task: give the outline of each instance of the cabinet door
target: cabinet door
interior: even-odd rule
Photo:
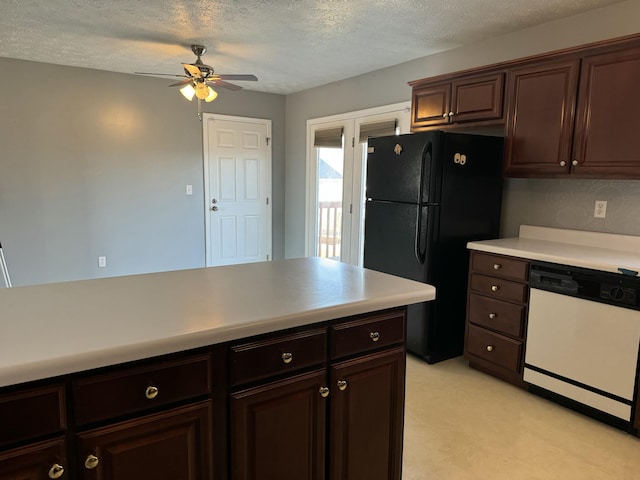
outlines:
[[[454,81],[452,85],[452,106],[449,113],[452,113],[450,120],[454,122],[476,121],[502,118],[503,92],[504,77],[503,72],[491,75],[462,79]]]
[[[414,88],[412,95],[412,111],[411,128],[447,124],[450,122],[449,114],[451,102],[451,82],[437,84]]]
[[[518,177],[526,177],[563,175],[569,173],[571,166],[571,144],[573,131],[579,60],[551,62],[533,66],[513,69],[508,72],[507,88],[508,108],[506,124],[504,167],[505,176]]]
[[[119,423],[78,434],[78,464],[79,478],[85,480],[139,480],[143,479],[164,480],[211,480],[211,403],[206,401],[192,405]]]
[[[583,61],[581,71],[574,144],[574,153],[576,164],[573,170],[576,174],[592,175],[600,177],[631,177],[640,178],[640,150],[637,145],[640,114],[640,48],[626,50],[586,57]]]
[[[235,480],[270,480],[275,479],[320,480],[324,478],[325,446],[326,398],[321,395],[320,389],[326,386],[326,374],[324,369],[259,386],[232,394],[230,403],[231,415],[231,478]]]
[[[332,391],[331,397],[330,440],[330,480],[349,480],[356,479],[379,480],[400,480],[401,475],[405,375],[405,353],[403,347],[335,364],[331,367],[330,384]]]
[[[0,453],[0,479],[5,480],[43,480],[51,478],[58,478],[62,480],[70,478],[69,473],[65,471],[67,467],[65,449],[65,444],[63,439],[48,441],[35,444]]]

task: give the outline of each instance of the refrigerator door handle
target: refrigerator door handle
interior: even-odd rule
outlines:
[[[426,181],[430,172],[427,172],[427,164],[426,159],[427,157],[431,158],[433,155],[433,140],[428,140],[423,151],[421,162],[421,166],[420,181],[418,202],[421,203],[425,202],[424,195],[425,179]],[[429,177],[428,182],[432,181]],[[431,165],[431,162],[428,163]]]
[[[415,247],[415,254],[416,258],[420,264],[424,264],[426,259],[426,238],[423,242],[422,227],[422,219],[423,217],[422,212],[425,207],[423,206],[419,206],[417,213],[418,218],[416,224]]]

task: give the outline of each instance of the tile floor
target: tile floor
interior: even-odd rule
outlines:
[[[433,365],[429,365],[408,355],[407,370],[403,480],[574,480],[640,480],[640,439],[548,401],[470,368],[461,357]]]

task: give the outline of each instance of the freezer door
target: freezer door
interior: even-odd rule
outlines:
[[[364,267],[417,281],[425,282],[427,278],[427,267],[425,263],[426,235],[428,220],[428,207],[421,207],[416,204],[410,204],[370,200],[366,203],[365,220],[364,245]]]
[[[437,202],[439,195],[439,162],[434,163],[434,158],[440,158],[443,134],[439,132],[424,132],[413,134],[374,138],[370,139],[368,145],[366,193],[366,197],[377,200],[411,203]]]

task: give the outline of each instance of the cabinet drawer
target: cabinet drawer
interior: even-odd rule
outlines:
[[[326,356],[326,329],[317,329],[315,330],[267,339],[231,347],[231,382],[233,386],[318,365],[324,363]]]
[[[472,258],[472,271],[498,277],[508,278],[516,280],[526,281],[528,277],[528,267],[529,265],[527,261],[504,256],[481,253],[474,252]]]
[[[180,360],[174,360],[143,367],[123,369],[106,374],[95,375],[73,381],[73,389],[76,423],[82,424],[142,411],[174,402],[208,394],[211,390],[211,363],[209,355],[201,355]]]
[[[63,431],[66,427],[64,389],[62,385],[45,387],[16,392],[10,394],[0,395],[0,446]]]
[[[337,325],[331,326],[331,358],[334,359],[369,351],[392,345],[402,344],[405,340],[405,318],[404,311],[397,311],[384,315],[365,318]]]
[[[519,371],[522,348],[523,343],[471,324],[468,324],[467,351],[470,354],[514,372]]]
[[[523,333],[525,308],[524,306],[510,303],[471,293],[469,297],[469,309],[468,316],[469,322],[489,328],[516,337],[522,337]]]
[[[528,288],[526,284],[517,283],[499,278],[482,275],[474,273],[471,277],[471,289],[484,294],[490,297],[499,299],[515,301],[523,303],[527,301]]]

